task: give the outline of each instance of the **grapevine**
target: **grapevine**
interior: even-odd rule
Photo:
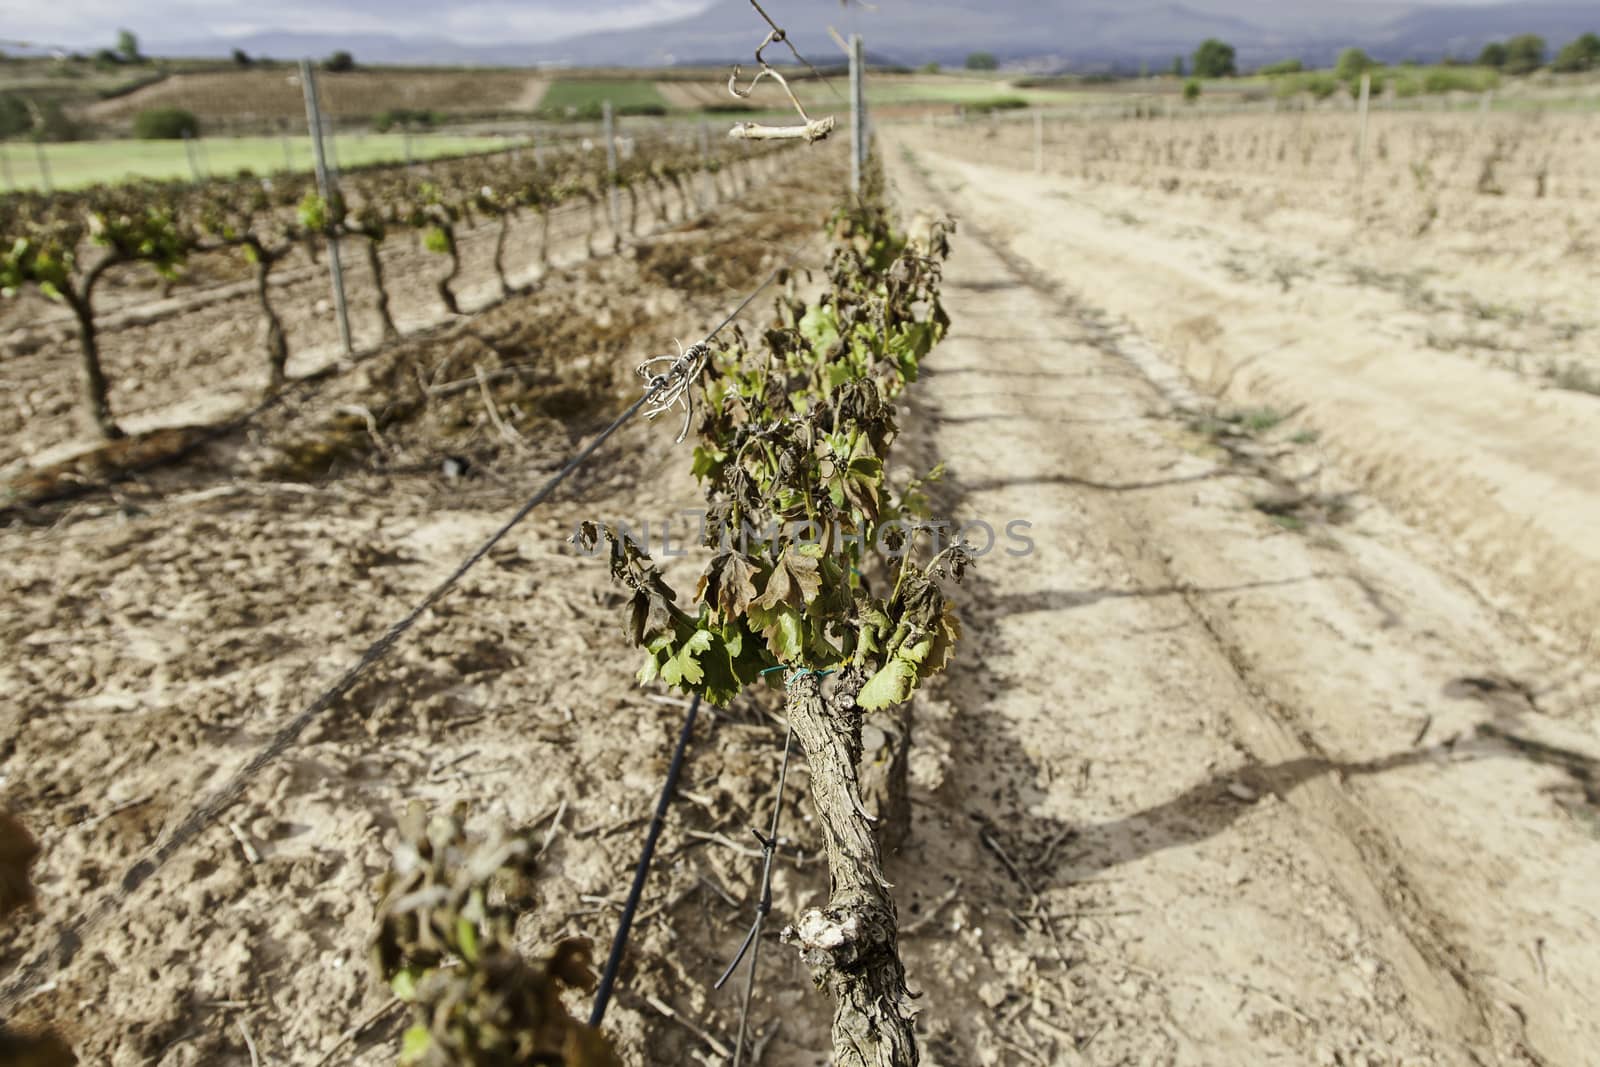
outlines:
[[[512,152],[434,161],[419,181],[404,167],[372,167],[351,172],[324,197],[310,175],[287,174],[198,183],[142,181],[57,194],[15,193],[0,198],[0,294],[12,296],[29,286],[70,309],[76,328],[87,419],[93,432],[107,440],[123,436],[108,400],[109,385],[100,358],[94,304],[96,287],[111,267],[143,263],[169,279],[177,278],[194,254],[236,248],[252,266],[257,299],[265,327],[269,393],[283,384],[289,348],[267,289],[272,269],[300,245],[313,252],[319,239],[359,239],[378,290],[376,309],[386,338],[397,336],[377,250],[388,237],[407,230],[421,236],[426,247],[449,259],[449,271],[435,283],[442,305],[453,315],[460,310],[452,285],[460,270],[458,229],[483,217],[498,223],[494,263],[502,293],[509,293],[503,254],[509,222],[525,209],[541,215],[542,261],[548,264],[548,220],[551,209],[577,199],[590,204],[591,228],[586,240],[590,253],[606,176],[591,152],[576,148],[534,162]],[[664,143],[638,143],[618,183],[647,183],[658,190],[661,181],[720,165],[716,156]]]
[[[813,795],[826,838],[832,886],[827,907],[808,911],[787,934],[836,1000],[834,1047],[838,1064],[915,1063],[910,1003],[898,954],[895,907],[887,891],[858,776],[863,715],[905,704],[920,683],[948,665],[961,630],[943,582],[960,579],[971,558],[964,543],[940,544],[938,529],[923,524],[918,478],[896,492],[885,468],[897,430],[895,402],[949,326],[938,296],[950,222],[935,222],[917,242],[892,229],[877,185],[860,202],[835,212],[826,290],[814,303],[784,297],[758,339],[736,334],[703,365],[693,472],[704,486],[709,507],[703,543],[713,554],[690,601],[682,604],[647,553],[622,532],[585,522],[575,538],[589,552],[606,543],[612,578],[630,591],[626,634],[647,653],[639,675],[724,706],[752,682],[783,672],[787,717],[811,764]],[[826,697],[819,680],[837,676]]]

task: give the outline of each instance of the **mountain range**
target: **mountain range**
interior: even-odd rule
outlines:
[[[1234,45],[1244,68],[1293,56],[1313,65],[1327,65],[1343,47],[1358,46],[1384,61],[1472,57],[1488,42],[1527,32],[1541,34],[1553,49],[1584,32],[1600,31],[1600,6],[1593,2],[1531,2],[1472,5],[1344,2],[1308,6],[1275,0],[1080,0],[989,0],[981,5],[945,0],[876,0],[869,5],[828,0],[790,0],[766,6],[802,53],[819,65],[836,63],[842,58],[827,29],[861,33],[874,60],[915,66],[931,62],[957,66],[972,50],[990,51],[1002,61],[1040,70],[1164,69],[1174,56],[1190,54],[1205,37],[1218,37]],[[766,29],[746,0],[711,0],[703,12],[643,28],[586,34],[552,42],[472,44],[419,36],[259,33],[244,37],[153,41],[146,50],[157,55],[226,55],[232,47],[278,58],[325,55],[339,48],[353,52],[359,62],[531,66],[661,66],[748,61]],[[789,57],[782,46],[769,50],[769,57]]]

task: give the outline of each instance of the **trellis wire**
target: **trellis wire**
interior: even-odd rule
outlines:
[[[690,703],[646,838],[598,987],[589,1022],[590,1027],[598,1028],[604,1017],[626,947],[633,921],[654,856],[655,850],[677,782],[701,701],[700,694],[695,694]]]
[[[763,868],[755,920],[734,958],[714,984],[714,989],[720,990],[738,967],[748,951],[750,964],[742,997],[739,1023],[734,1052],[733,1067],[741,1065],[747,1031],[749,1010],[757,975],[761,934],[765,920],[771,909],[771,878],[777,844],[787,771],[792,745],[793,732],[791,726],[786,732],[769,834],[764,836],[757,830],[752,830],[763,848]]]

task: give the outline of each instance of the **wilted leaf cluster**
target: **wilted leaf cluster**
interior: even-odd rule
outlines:
[[[714,550],[689,607],[680,607],[643,551],[615,532],[590,526],[579,536],[591,549],[602,535],[610,540],[613,577],[635,591],[629,636],[649,652],[640,681],[656,679],[723,705],[768,668],[850,669],[868,680],[858,703],[868,709],[905,701],[922,679],[944,668],[960,629],[937,580],[947,574],[959,578],[966,551],[916,533],[923,501],[915,479],[896,496],[884,467],[898,430],[895,401],[950,325],[938,296],[951,222],[933,222],[915,242],[892,227],[879,187],[829,219],[833,241],[823,294],[810,303],[791,295],[779,299],[773,317],[753,339],[737,328],[705,369],[693,469],[708,495],[704,545]],[[871,590],[868,575],[879,575],[882,593]]]
[[[521,896],[533,869],[527,841],[497,833],[481,838],[466,834],[460,812],[430,816],[415,803],[401,820],[391,871],[385,876],[372,950],[376,972],[411,1009],[412,1021],[402,1040],[400,1067],[617,1067],[619,1060],[599,1033],[573,1019],[560,998],[563,990],[593,988],[585,942],[564,941],[547,960],[530,962],[514,946],[515,915],[500,898]]]

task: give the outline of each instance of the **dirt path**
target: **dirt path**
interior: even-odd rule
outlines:
[[[1593,687],[1570,650],[1512,625],[1462,580],[1458,556],[1372,501],[1353,496],[1347,523],[1278,522],[1250,504],[1292,483],[1323,485],[1342,477],[1294,423],[1243,441],[1193,430],[1178,409],[1201,407],[1160,351],[1062,290],[1018,255],[1050,243],[1054,211],[1008,199],[990,209],[965,167],[937,166],[939,193],[964,220],[947,278],[954,333],[935,355],[921,400],[927,452],[950,463],[944,511],[960,519],[1033,522],[1034,555],[989,554],[963,597],[969,641],[946,686],[922,711],[920,824],[899,870],[961,879],[964,906],[944,915],[939,931],[968,949],[938,967],[911,938],[911,980],[925,988],[936,1063],[1594,1063],[1600,1032],[1590,1007],[1600,1000],[1599,918],[1590,887],[1600,872]],[[927,197],[925,184],[891,145],[892,172],[909,202]],[[996,1020],[975,1023],[963,1002],[976,991]],[[981,227],[1008,213],[1011,227],[999,238]],[[1080,275],[1049,261],[1075,292]],[[1051,915],[1052,939],[1031,913]]]
[[[925,136],[910,135],[949,183],[962,186],[962,207],[1016,251],[1111,316],[1129,320],[1196,380],[1258,403],[1299,412],[1300,423],[1390,508],[1448,538],[1518,613],[1559,625],[1583,641],[1600,634],[1600,395],[1551,385],[1530,371],[1558,355],[1583,376],[1593,344],[1593,282],[1582,263],[1554,263],[1417,251],[1409,255],[1393,240],[1381,247],[1390,270],[1380,270],[1337,203],[1251,224],[1218,203],[1053,174],[1041,175],[939,154]],[[1495,288],[1484,262],[1497,263],[1501,284]],[[1547,327],[1553,320],[1567,324],[1558,340]],[[1404,267],[1428,280],[1407,282]]]

